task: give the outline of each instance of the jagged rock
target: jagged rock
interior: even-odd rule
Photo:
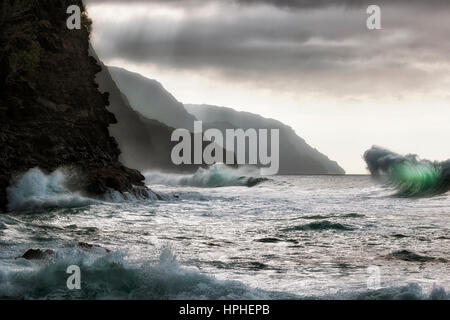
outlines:
[[[53,250],[49,249],[29,249],[20,257],[28,260],[43,260],[47,259],[55,253]]]

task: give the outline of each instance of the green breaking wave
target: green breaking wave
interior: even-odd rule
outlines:
[[[431,196],[439,194],[446,193],[450,188],[450,162],[433,162],[426,160],[420,160],[414,155],[409,155],[403,156],[382,148],[377,147],[373,147],[364,153],[364,158],[372,175],[376,177],[381,176],[387,177],[389,183],[396,188],[398,196],[411,197]]]
[[[437,192],[442,180],[442,170],[440,167],[433,164],[413,163],[406,162],[393,166],[389,173],[390,182],[398,189],[398,195],[409,196],[416,196],[424,194],[433,194]]]

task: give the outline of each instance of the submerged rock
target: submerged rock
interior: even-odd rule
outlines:
[[[286,231],[284,232],[293,231],[320,231],[329,230],[346,231],[350,231],[355,230],[355,228],[351,226],[345,225],[338,223],[336,223],[326,220],[322,221],[314,222],[307,224],[303,225],[299,225],[288,228],[283,229],[280,231]]]
[[[99,248],[104,249],[107,253],[111,252],[111,250],[103,247],[99,245],[87,243],[85,242],[78,242],[78,247],[85,249]]]

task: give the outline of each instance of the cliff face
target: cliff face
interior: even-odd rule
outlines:
[[[120,68],[107,67],[102,64],[102,71],[97,74],[96,80],[102,92],[108,92],[110,104],[108,108],[116,117],[118,122],[109,127],[110,133],[117,140],[122,153],[120,157],[124,164],[143,171],[156,170],[175,173],[193,173],[201,166],[206,166],[205,162],[201,165],[190,164],[174,165],[171,159],[171,151],[178,142],[171,140],[172,131],[176,130],[161,121],[166,120],[179,121],[183,128],[192,129],[195,118],[185,110],[182,104],[173,97],[157,82]],[[136,105],[129,102],[128,96],[134,97],[134,102],[140,104]],[[172,116],[161,119],[157,116],[161,114]],[[191,134],[191,145],[194,149],[194,141],[193,134]],[[209,142],[203,142],[203,149],[207,146]],[[118,83],[122,84],[122,91],[118,88]],[[91,54],[96,57],[95,51],[91,49]],[[147,97],[144,101],[137,97]],[[149,118],[151,114],[155,118]]]
[[[34,167],[39,167],[47,172],[62,167],[74,167],[84,174],[77,187],[90,195],[101,195],[109,189],[121,191],[132,191],[135,186],[143,186],[143,177],[138,171],[124,167],[118,160],[120,153],[117,143],[108,133],[108,126],[116,121],[114,115],[107,110],[108,95],[100,93],[94,77],[101,69],[94,58],[89,56],[89,43],[90,21],[84,14],[82,30],[69,30],[66,26],[66,8],[73,4],[83,7],[82,0],[49,0],[45,1],[31,0],[4,0],[0,5],[0,147],[0,208],[5,209],[7,201],[6,190],[14,176]]]
[[[143,171],[153,169],[172,171],[187,171],[195,169],[184,166],[176,166],[172,163],[170,155],[173,147],[176,143],[171,141],[171,135],[174,129],[167,126],[159,121],[148,119],[135,110],[131,107],[127,97],[120,90],[112,78],[108,68],[100,62],[103,70],[97,74],[96,80],[99,85],[99,90],[108,94],[110,103],[108,109],[114,114],[118,121],[114,124],[110,125],[109,130],[111,134],[117,141],[122,152],[119,159],[125,164]],[[98,59],[92,49],[91,54]]]
[[[122,92],[126,95],[132,107],[141,114],[148,119],[155,119],[165,124],[170,127],[177,128],[184,128],[193,131],[193,125],[196,118],[186,111],[183,104],[176,100],[176,98],[166,90],[160,83],[155,80],[149,79],[141,75],[121,68],[113,67],[108,67],[113,79]]]

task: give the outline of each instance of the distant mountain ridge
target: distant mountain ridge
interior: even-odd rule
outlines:
[[[108,110],[115,115],[117,122],[109,126],[110,134],[116,139],[121,151],[120,160],[127,165],[138,169],[143,172],[153,170],[182,173],[190,173],[196,171],[200,165],[176,165],[172,162],[171,155],[171,151],[178,141],[171,141],[171,134],[176,129],[148,116],[148,110],[136,110],[132,108],[127,96],[121,92],[112,77],[108,67],[101,63],[96,55],[94,50],[91,47],[90,54],[97,59],[98,63],[102,66],[102,70],[96,76],[96,81],[99,86],[99,90],[108,96],[109,100]],[[177,109],[188,118],[195,118],[186,111],[183,106],[175,103],[173,108]],[[169,101],[173,100],[160,85],[155,83],[158,90],[163,90],[163,97],[159,101],[169,97]],[[137,91],[136,95],[144,95]]]
[[[304,139],[298,136],[292,128],[275,119],[265,118],[257,114],[246,112],[240,112],[231,108],[208,105],[192,105],[186,104],[185,107],[189,112],[196,116],[196,118],[205,122],[204,127],[216,128],[220,130],[224,133],[226,129],[230,129],[241,128],[245,130],[252,128],[257,129],[280,129],[280,167],[279,174],[345,174],[344,169],[340,167],[337,163],[307,144]]]
[[[144,117],[150,119],[154,119],[174,128],[184,128],[193,131],[193,124],[196,119],[203,121],[203,130],[210,128],[216,128],[221,130],[241,128],[270,129],[280,129],[280,167],[279,174],[344,174],[345,172],[337,163],[310,146],[303,139],[296,135],[293,129],[279,121],[265,118],[259,115],[246,112],[239,112],[234,109],[207,105],[183,105],[158,82],[147,78],[139,74],[127,71],[126,69],[114,67],[108,67],[115,83],[128,99],[130,106]]]
[[[109,71],[116,84],[125,95],[133,108],[148,119],[155,119],[165,124],[170,127],[177,128],[185,128],[193,132],[193,124],[196,118],[185,110],[184,105],[175,99],[158,81],[147,78],[137,73],[134,73],[122,68],[109,66]]]

